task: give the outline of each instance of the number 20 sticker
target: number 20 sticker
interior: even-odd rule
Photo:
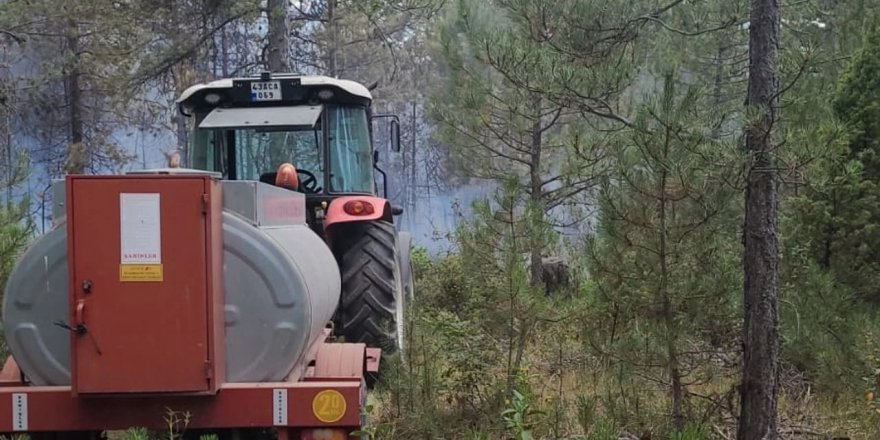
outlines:
[[[318,420],[324,423],[331,423],[339,421],[344,415],[346,410],[346,401],[343,395],[337,390],[328,389],[322,391],[315,395],[312,404],[312,409],[315,416]]]

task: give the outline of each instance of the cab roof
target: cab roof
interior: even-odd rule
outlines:
[[[369,103],[373,100],[370,91],[360,83],[354,81],[323,76],[316,76],[289,74],[271,74],[271,80],[298,79],[301,86],[308,88],[319,88],[323,86],[335,88]],[[182,107],[195,107],[200,103],[192,102],[194,98],[198,98],[211,91],[228,91],[234,88],[236,82],[252,81],[262,81],[260,76],[252,77],[226,78],[191,86],[182,93],[175,103]]]

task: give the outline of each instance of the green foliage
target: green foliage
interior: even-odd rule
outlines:
[[[838,285],[830,274],[819,267],[803,254],[792,251],[785,255],[780,293],[781,320],[783,327],[782,355],[790,371],[801,372],[819,391],[853,391],[861,386],[859,379],[867,367],[867,353],[859,349],[859,343],[864,331],[876,327],[878,321],[861,305],[858,297],[845,287]]]
[[[708,440],[711,438],[706,427],[702,425],[694,424],[688,424],[682,431],[673,433],[670,437],[670,440]]]
[[[834,112],[845,128],[835,128],[830,124],[818,137],[827,139],[828,154],[820,158],[812,172],[810,185],[804,193],[793,198],[791,202],[792,216],[797,218],[800,224],[793,224],[793,232],[815,263],[832,274],[835,281],[853,292],[862,299],[873,302],[880,301],[880,205],[880,124],[880,79],[880,29],[875,23],[867,27],[863,47],[857,52],[841,77],[833,102]]]
[[[867,150],[876,150],[880,141],[880,79],[877,75],[880,70],[880,20],[875,18],[865,30],[862,46],[854,55],[847,68],[842,74],[836,95],[833,102],[834,109],[840,119],[852,127],[853,131],[850,143],[851,153],[858,153]],[[876,175],[876,170],[870,174]]]
[[[453,5],[441,32],[444,78],[431,105],[441,131],[465,171],[499,182],[493,198],[475,205],[473,218],[462,219],[453,239],[457,252],[437,259],[417,258],[421,295],[417,313],[417,356],[402,371],[401,405],[417,415],[396,412],[400,438],[454,437],[459,438],[567,438],[608,439],[651,434],[654,438],[697,439],[720,437],[736,417],[742,306],[741,192],[747,159],[740,149],[742,125],[750,117],[741,104],[746,87],[748,2],[686,2],[641,26],[650,2],[461,1]],[[876,249],[874,157],[865,152],[880,117],[872,87],[879,53],[855,56],[837,92],[833,86],[865,12],[865,2],[799,2],[786,8],[781,47],[781,144],[774,150],[780,167],[783,214],[780,237],[783,253],[780,283],[783,344],[783,419],[819,425],[863,416],[843,407],[861,387],[877,390],[877,324],[863,290],[880,285],[870,264]],[[553,215],[533,216],[529,170],[528,138],[536,107],[559,105],[565,115],[544,140],[560,147],[540,164],[545,180],[558,172],[566,179],[595,177],[588,199],[599,207],[598,230],[573,253],[587,269],[573,298],[545,298],[532,289],[524,256],[532,236],[549,247],[563,247],[545,225]],[[673,419],[675,368],[681,382],[683,423]],[[575,146],[603,145],[580,157]],[[832,264],[821,264],[826,243],[831,248]],[[526,418],[527,408],[542,412],[542,417]],[[875,431],[833,426],[847,433]]]
[[[28,219],[29,210],[29,203],[25,200],[16,204],[11,204],[4,207],[0,207],[0,285],[5,285],[8,276],[11,270],[15,260],[28,242],[32,235],[33,223]]]
[[[583,427],[586,433],[585,440],[619,440],[619,435],[613,424],[608,419],[602,419],[593,424]]]
[[[378,424],[366,426],[359,430],[352,431],[349,435],[352,436],[357,436],[364,440],[378,440],[391,439],[395,438],[394,433],[393,425],[386,423],[378,423]],[[375,405],[367,403],[363,410],[365,417],[369,418],[373,414]]]
[[[460,223],[453,237],[458,253],[433,260],[417,251],[413,260],[419,287],[418,301],[412,315],[411,335],[413,342],[405,364],[399,365],[382,386],[392,391],[392,398],[384,407],[393,414],[383,416],[380,420],[395,421],[395,434],[402,438],[454,437],[459,438],[494,438],[505,431],[518,438],[539,438],[537,432],[547,430],[547,418],[534,418],[545,409],[538,407],[538,399],[530,391],[532,379],[527,359],[535,344],[536,334],[546,335],[541,318],[552,318],[563,311],[531,286],[526,257],[530,238],[546,233],[547,226],[532,215],[530,201],[513,182],[498,190],[492,199],[475,204],[473,217]]]
[[[737,213],[733,207],[734,193],[723,182],[729,180],[739,158],[731,146],[713,138],[714,114],[705,110],[703,93],[695,87],[679,88],[672,74],[667,74],[661,89],[639,107],[633,127],[625,132],[615,159],[615,174],[619,177],[607,183],[600,194],[600,219],[598,235],[589,242],[592,270],[600,293],[595,299],[595,308],[607,318],[590,338],[601,350],[625,364],[629,374],[649,375],[670,384],[671,400],[680,399],[670,410],[675,425],[683,429],[688,396],[686,383],[700,382],[713,371],[700,369],[703,355],[687,355],[734,349],[737,336],[738,257],[736,248],[719,237],[728,237],[737,225],[729,220]]]
[[[431,96],[431,114],[440,124],[437,134],[448,144],[453,162],[466,176],[490,180],[500,186],[517,185],[519,191],[530,200],[526,211],[517,214],[532,219],[533,223],[577,223],[587,215],[573,207],[586,202],[606,169],[603,157],[607,152],[609,135],[592,128],[616,125],[622,120],[604,101],[618,95],[631,75],[626,57],[627,30],[618,27],[632,5],[606,0],[594,2],[520,1],[491,2],[460,0],[450,9],[449,18],[441,28],[441,54],[446,74],[441,86]],[[537,285],[540,272],[540,258],[554,252],[552,232],[535,230],[522,242],[530,254],[529,274]],[[583,16],[595,21],[588,29],[581,25]],[[534,17],[543,17],[543,24],[535,22]]]
[[[543,414],[538,411],[534,411],[528,397],[522,394],[518,390],[513,390],[512,400],[510,400],[510,407],[506,409],[501,413],[506,427],[513,435],[516,440],[533,440],[532,428],[534,424],[531,420],[534,416]]]
[[[33,236],[35,226],[30,214],[29,198],[23,197],[16,201],[13,189],[29,176],[26,160],[21,159],[12,164],[2,163],[6,170],[5,176],[0,187],[6,190],[6,198],[0,202],[0,287],[5,286],[9,275],[17,259],[24,250]],[[0,339],[0,359],[6,359],[7,351],[5,340],[5,334]],[[0,299],[4,291],[0,289]]]
[[[124,440],[153,440],[149,432],[146,428],[130,428],[124,432]]]

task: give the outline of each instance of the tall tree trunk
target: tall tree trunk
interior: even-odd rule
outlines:
[[[833,10],[835,6],[835,0],[821,0],[820,5],[820,10],[822,13],[822,21],[825,23],[824,34],[825,43],[832,47],[834,43],[834,35],[836,32]]]
[[[16,166],[13,162],[13,147],[11,106],[9,102],[3,112],[3,135],[5,147],[5,159],[6,173],[4,185],[6,185],[6,197],[4,207],[8,210],[12,208],[13,192],[13,188],[15,181],[15,170]]]
[[[267,61],[267,68],[274,73],[280,72],[285,73],[290,71],[290,60],[289,53],[290,47],[288,31],[288,0],[267,0],[268,28],[267,36],[268,40]]]
[[[189,118],[178,111],[174,113],[173,122],[175,128],[176,142],[177,146],[176,151],[180,156],[181,166],[190,167],[188,142],[189,140]],[[179,96],[189,87],[194,83],[196,78],[194,63],[191,57],[182,62],[172,70],[172,78],[175,96]],[[179,34],[184,35],[188,32],[187,25],[180,17],[185,16],[184,12],[185,6],[182,1],[176,0],[171,0],[168,5],[169,8],[172,12],[172,21],[170,25],[173,30]]]
[[[188,127],[189,120],[186,116],[178,111],[174,116],[174,121],[177,145],[176,152],[180,154],[181,166],[190,167],[188,146],[189,134]],[[180,96],[181,93],[195,82],[193,72],[189,63],[184,62],[174,70],[173,80],[176,96]]]
[[[724,73],[725,42],[719,40],[719,45],[717,53],[713,63],[714,65],[713,91],[712,100],[716,108],[720,108],[724,101]],[[720,140],[723,127],[720,123],[712,129],[712,140]]]
[[[220,41],[221,46],[220,50],[221,56],[221,63],[220,70],[222,78],[227,78],[229,75],[229,43],[226,29],[222,29],[220,32],[221,42]]]
[[[659,207],[660,235],[659,239],[660,275],[659,286],[660,300],[662,304],[667,354],[668,370],[671,386],[670,390],[672,399],[672,416],[673,426],[676,431],[680,432],[684,429],[685,421],[683,410],[684,393],[677,349],[677,331],[675,319],[675,314],[669,292],[669,264],[668,235],[667,189],[668,173],[665,168],[661,173],[658,190],[660,196]],[[663,149],[664,166],[669,154],[669,144],[668,137]]]
[[[68,109],[69,136],[68,141],[68,159],[65,171],[69,174],[81,174],[85,173],[90,161],[89,153],[84,143],[83,101],[80,81],[79,56],[79,33],[77,23],[70,18],[67,22],[66,40],[68,61],[64,77],[66,98]]]
[[[187,167],[191,166],[189,157],[188,138],[189,140],[188,118],[179,112],[175,116],[175,120],[177,144],[177,151],[180,155],[181,166]],[[184,89],[178,88],[179,91]],[[177,94],[179,96],[182,91]]]
[[[328,20],[330,28],[330,36],[331,40],[329,46],[327,66],[329,76],[336,77],[339,75],[337,61],[339,47],[338,40],[337,13],[336,8],[337,4],[337,0],[328,0]]]
[[[752,160],[748,173],[745,198],[744,253],[744,356],[738,440],[772,440],[777,438],[778,353],[779,349],[778,308],[778,244],[777,233],[778,197],[772,135],[778,91],[777,59],[780,18],[779,0],[751,0],[749,81],[747,103],[758,117],[746,127],[746,145]]]
[[[416,155],[417,133],[417,104],[414,100],[412,103],[412,139],[410,151],[409,176],[409,183],[407,186],[409,205],[408,210],[409,208],[410,217],[413,221],[413,229],[415,229],[416,207],[418,202],[417,183],[417,168]]]
[[[540,97],[536,97],[535,101],[536,109],[536,117],[531,128],[531,141],[529,170],[530,174],[530,200],[535,210],[543,214],[544,209],[543,184],[541,174],[543,141],[542,136],[544,128],[542,124],[541,114],[542,110],[542,102]],[[543,243],[540,234],[531,233],[529,239],[531,285],[539,289],[544,285],[542,277],[542,257]]]

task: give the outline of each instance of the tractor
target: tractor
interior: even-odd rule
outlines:
[[[349,341],[363,342],[391,352],[404,346],[404,304],[413,292],[413,274],[410,256],[412,237],[410,233],[397,231],[392,219],[404,211],[381,196],[387,197],[387,175],[379,166],[379,151],[373,146],[374,121],[386,120],[391,151],[400,152],[400,125],[397,116],[372,114],[372,93],[358,82],[319,76],[303,76],[263,72],[259,77],[220,80],[192,86],[181,95],[178,102],[181,113],[194,118],[189,161],[191,168],[221,173],[223,180],[256,180],[303,193],[306,201],[306,218],[311,228],[324,239],[336,257],[342,276],[342,291],[340,304],[334,319],[336,333]],[[382,192],[375,178],[377,173],[382,176]]]

